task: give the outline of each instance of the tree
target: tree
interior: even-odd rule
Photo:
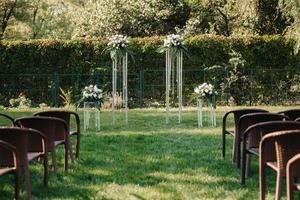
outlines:
[[[151,0],[147,1],[125,0],[89,0],[82,8],[79,12],[75,13],[80,16],[76,18],[75,25],[75,30],[74,37],[93,37],[104,36],[118,33],[122,33],[131,36],[142,36],[166,34],[175,32],[176,27],[182,28],[185,24],[189,14],[189,10],[187,4],[181,0]]]
[[[291,37],[295,38],[297,40],[296,51],[298,51],[300,47],[300,2],[295,0],[280,0],[279,3],[279,7],[287,19],[289,23],[289,25],[286,30],[286,34]]]
[[[17,0],[1,0],[0,5],[0,18],[1,16],[0,23],[0,40],[3,39],[3,36],[5,32],[8,25],[9,21],[13,15],[14,9],[16,8],[17,4]]]

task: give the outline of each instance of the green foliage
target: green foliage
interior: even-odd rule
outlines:
[[[227,69],[229,73],[229,75],[221,85],[222,90],[223,94],[228,94],[233,101],[238,105],[241,105],[246,103],[248,99],[247,100],[247,95],[250,91],[249,92],[250,84],[250,80],[249,78],[244,72],[246,64],[246,60],[244,59],[240,53],[236,52],[233,51],[230,55],[231,57],[228,64]]]
[[[221,85],[230,82],[236,86],[235,90],[243,90],[243,84],[251,82],[255,99],[251,99],[250,93],[243,92],[243,96],[238,102],[242,104],[252,102],[269,103],[279,92],[285,96],[290,96],[289,89],[292,84],[291,80],[299,68],[299,58],[293,51],[294,41],[278,36],[250,37],[227,37],[207,35],[202,35],[188,38],[185,41],[189,56],[183,58],[183,70],[187,71],[184,76],[184,95],[192,94],[194,87],[203,82],[212,83],[218,91],[222,90]],[[91,84],[97,84],[105,91],[111,91],[111,60],[109,55],[102,55],[103,50],[107,45],[107,40],[99,38],[94,40],[43,40],[21,41],[1,41],[0,46],[0,66],[1,70],[0,79],[1,90],[4,98],[1,103],[7,105],[9,98],[16,95],[23,90],[36,103],[54,103],[54,97],[59,94],[59,86],[66,91],[71,89],[75,103],[77,101],[76,97],[84,86]],[[145,99],[154,98],[159,101],[163,101],[164,97],[164,84],[163,86],[165,63],[165,56],[157,53],[157,49],[163,42],[164,37],[147,37],[143,38],[132,38],[130,42],[135,58],[135,62],[129,62],[129,82],[131,101],[131,106],[137,106],[141,78],[139,76],[141,70],[145,70]],[[245,65],[241,65],[235,70],[234,65],[228,66],[231,51],[236,51],[242,55]],[[230,92],[226,95],[225,88],[221,99],[233,97],[237,97],[238,93]],[[281,81],[287,83],[271,89],[270,79],[275,85]],[[215,65],[222,66],[211,71],[203,70]],[[248,80],[238,82],[243,75]],[[58,78],[56,74],[70,74]],[[149,90],[149,85],[158,87]],[[275,89],[277,93],[271,92]]]
[[[37,39],[56,38],[60,39],[83,38],[94,38],[116,34],[122,34],[134,37],[141,37],[155,35],[165,35],[173,33],[179,33],[189,35],[203,34],[205,33],[228,36],[235,35],[250,35],[283,34],[287,31],[295,30],[299,21],[299,14],[297,10],[299,2],[294,0],[257,0],[253,1],[245,0],[155,0],[84,0],[50,0],[1,0],[0,5],[0,37],[7,39]],[[291,23],[293,28],[287,28]]]

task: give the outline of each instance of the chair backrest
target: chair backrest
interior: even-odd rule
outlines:
[[[300,122],[288,121],[273,121],[269,122],[263,122],[255,124],[249,127],[245,132],[247,134],[251,134],[251,138],[249,140],[248,144],[248,148],[258,148],[259,146],[259,142],[261,141],[262,137],[266,135],[267,134],[278,131],[300,129]],[[275,159],[275,147],[270,147],[268,150],[268,157],[271,161]]]
[[[289,119],[288,117],[280,114],[272,113],[249,113],[251,114],[246,114],[241,117],[238,123],[238,129],[239,137],[242,137],[243,134],[246,129],[252,125],[262,122],[275,121],[281,121]]]
[[[14,127],[15,128],[6,128],[0,127],[0,140],[2,140],[14,146],[17,150],[18,155],[19,157],[20,165],[24,165],[25,162],[27,162],[27,156],[29,144],[28,143],[29,139],[27,138],[30,138],[30,140],[37,140],[36,136],[39,136],[41,133],[39,131],[31,129]],[[14,162],[11,156],[11,155],[8,154],[4,152],[0,151],[0,160],[5,161],[3,164],[9,166],[13,165]],[[41,149],[38,149],[42,151],[43,147],[43,143],[41,139],[40,139],[37,147],[35,147],[36,149],[39,147]]]
[[[294,156],[299,153],[300,153],[300,129],[296,130],[293,130],[277,132],[273,133],[275,138],[276,155],[277,165],[282,172],[285,173],[286,171],[286,166],[288,161]]]
[[[55,140],[66,140],[65,136],[68,129],[67,125],[66,125],[65,121],[58,118],[50,117],[40,117],[35,116],[31,117],[25,117],[16,119],[16,124],[22,126],[20,127],[30,128],[38,130],[46,135],[48,143],[47,142],[48,147],[48,151],[50,149],[50,145],[53,145]],[[31,146],[35,141],[29,141]],[[34,150],[32,149],[31,149],[29,150]]]
[[[51,110],[47,111],[43,111],[35,113],[34,112],[34,116],[38,116],[53,117],[58,118],[63,120],[68,124],[66,125],[70,126],[70,118],[72,113],[71,111],[61,110]]]
[[[279,112],[279,114],[283,114],[289,117],[291,121],[292,120],[297,120],[295,119],[300,118],[300,109],[289,109],[291,110],[287,110]]]
[[[238,124],[238,122],[243,115],[253,113],[268,113],[268,111],[263,109],[249,108],[245,108],[247,109],[239,109],[231,111],[233,113],[234,117],[235,126],[239,125]]]
[[[278,131],[267,134],[263,137],[260,143],[260,159],[262,163],[270,161],[276,161],[277,163],[277,167],[282,171],[280,172],[285,173],[286,165],[289,159],[291,158],[298,153],[300,153],[300,130],[298,129],[296,130],[292,130]],[[274,155],[270,156],[270,149],[275,149],[276,155],[276,159],[274,159]]]

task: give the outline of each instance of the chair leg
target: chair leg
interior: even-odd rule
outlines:
[[[68,169],[68,163],[69,149],[69,143],[66,142],[64,143],[65,147],[65,158],[64,167],[65,173]]]
[[[289,174],[289,171],[287,171],[286,179],[287,195],[287,200],[293,200],[293,193],[294,187],[293,189],[294,181],[294,177]]]
[[[15,173],[15,199],[18,200],[19,198],[19,194],[21,182],[21,174],[20,169],[17,169]]]
[[[243,150],[242,160],[241,171],[241,184],[244,185],[245,183],[245,174],[246,168],[245,170],[246,164],[246,159],[245,159],[247,155],[246,151],[245,150],[244,148]]]
[[[259,166],[259,184],[260,196],[260,200],[265,200],[265,178],[266,180],[265,168],[264,164],[263,164]]]
[[[223,160],[225,158],[225,154],[226,148],[225,150],[226,146],[226,134],[224,130],[222,132],[222,156]]]
[[[238,170],[240,168],[241,160],[241,149],[240,151],[241,147],[240,149],[241,144],[239,140],[238,139],[237,137],[236,148],[236,163]]]
[[[247,154],[246,157],[246,177],[249,177],[251,174],[251,154]]]
[[[51,150],[52,162],[53,170],[56,175],[57,172],[57,167],[56,152],[55,147],[52,147]]]
[[[80,146],[80,133],[77,133],[77,139],[76,152],[76,158],[78,159],[79,158]]]
[[[282,188],[283,177],[281,173],[279,172],[277,172],[277,176],[276,187],[276,198],[274,199],[279,200],[280,200],[281,196]]]
[[[48,187],[48,159],[47,154],[46,152],[43,160],[45,161],[43,161],[44,169],[44,186],[47,187]]]
[[[30,177],[29,173],[28,162],[26,161],[25,160],[26,164],[24,166],[24,171],[25,181],[26,195],[26,199],[31,199],[31,195],[30,184]]]
[[[68,150],[69,148],[68,152],[72,163],[74,163],[74,161],[73,150],[71,149],[73,149],[72,146],[70,139],[70,137],[68,141],[67,140]]]
[[[236,156],[237,158],[236,151],[236,136],[234,136],[234,139],[232,151],[232,162],[235,163],[236,163]]]

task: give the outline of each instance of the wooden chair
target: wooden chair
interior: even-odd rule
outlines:
[[[6,114],[0,113],[0,117],[4,118],[9,121],[10,121],[11,125],[11,126],[15,126],[14,118],[13,118],[10,116]]]
[[[34,116],[43,116],[54,117],[59,118],[63,120],[67,123],[69,130],[71,130],[70,121],[70,120],[72,116],[75,118],[76,126],[76,130],[74,131],[70,131],[69,133],[71,137],[74,136],[78,137],[77,138],[76,147],[76,158],[79,158],[80,148],[80,141],[81,137],[80,126],[80,120],[79,116],[76,112],[63,110],[48,110],[50,111],[45,111],[39,112],[34,114]]]
[[[238,168],[240,167],[241,155],[241,144],[243,137],[244,131],[250,126],[261,122],[276,121],[281,121],[290,119],[286,116],[280,114],[272,113],[249,113],[251,114],[246,114],[241,117],[238,123],[238,130],[235,138],[236,154],[236,163]]]
[[[244,184],[246,176],[249,176],[250,168],[250,160],[251,162],[250,156],[252,155],[259,156],[259,144],[263,136],[269,133],[277,131],[288,130],[300,129],[300,122],[288,121],[272,121],[270,122],[263,122],[255,124],[247,128],[243,135],[242,153],[241,178],[241,184]],[[270,152],[273,153],[275,156],[275,152]]]
[[[293,191],[296,190],[300,191],[300,183],[295,181],[296,178],[300,177],[300,154],[298,154],[296,155],[288,161],[287,165],[286,174],[287,192],[287,199],[289,200],[293,200],[294,198]]]
[[[239,109],[230,111],[225,113],[224,117],[223,115],[222,126],[222,157],[225,158],[226,150],[226,135],[232,135],[234,138],[236,134],[238,129],[238,122],[241,116],[251,113],[268,112],[268,111],[262,109],[248,108],[246,109]],[[234,130],[228,130],[227,127],[227,119],[229,115],[233,115],[234,119]],[[236,160],[236,152],[234,144],[233,146],[233,153],[232,158],[234,163]]]
[[[47,141],[46,136],[42,133],[38,131],[33,129],[17,128],[16,127],[12,128],[0,128],[0,139],[14,146],[15,146],[16,151],[19,158],[19,165],[22,171],[24,171],[26,187],[26,198],[31,199],[30,181],[29,168],[29,162],[35,159],[41,158],[43,160],[44,172],[44,179],[43,181],[46,188],[48,184],[48,168],[47,145]],[[1,162],[5,166],[9,166],[13,162],[8,154],[1,154],[1,160],[8,162]]]
[[[260,200],[265,200],[266,182],[266,175],[265,171],[268,166],[270,168],[277,172],[276,191],[276,195],[275,199],[280,200],[281,196],[282,184],[283,179],[286,175],[286,170],[288,161],[294,156],[300,152],[300,130],[289,130],[287,131],[283,131],[275,132],[265,135],[260,143],[259,152],[259,170],[260,196]],[[274,148],[276,153],[275,155],[271,152],[274,152]]]
[[[15,190],[14,197],[16,200],[19,199],[20,181],[20,175],[21,177],[20,170],[20,164],[18,154],[16,148],[10,144],[4,141],[0,140],[0,167],[1,165],[0,172],[0,176],[6,175],[11,173],[15,175]],[[4,162],[5,164],[5,165],[3,164]],[[8,161],[7,159],[8,157]]]
[[[289,117],[289,119],[294,121],[295,119],[300,118],[300,109],[290,109],[288,110],[287,110],[279,112],[279,114],[283,114]]]
[[[73,160],[72,151],[71,147],[70,142],[69,130],[67,125],[64,120],[58,118],[50,117],[40,117],[35,116],[31,117],[25,117],[16,119],[15,121],[19,126],[27,128],[32,128],[40,131],[45,134],[47,138],[47,142],[48,152],[51,152],[52,158],[52,163],[53,169],[55,173],[57,172],[56,151],[56,147],[59,145],[64,145],[65,152],[65,156],[64,169],[66,172],[68,169],[68,155],[70,155],[72,162]]]

